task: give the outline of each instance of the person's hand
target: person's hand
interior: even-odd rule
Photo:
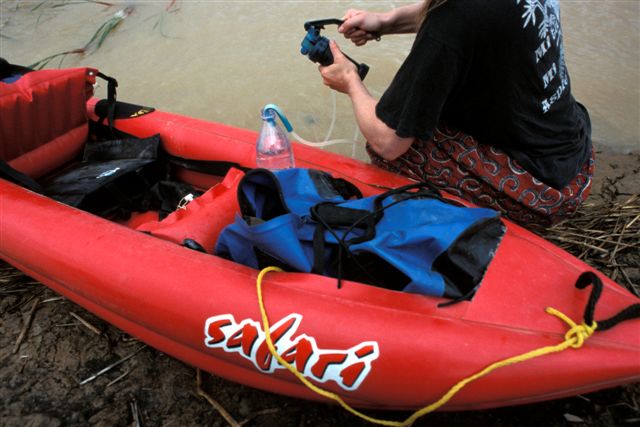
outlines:
[[[350,40],[357,46],[361,46],[365,44],[370,40],[379,39],[382,29],[382,15],[378,13],[374,13],[355,9],[349,9],[342,19],[344,22],[337,30]]]
[[[352,85],[360,81],[356,66],[343,54],[334,40],[330,40],[330,47],[334,60],[333,64],[326,66],[319,66],[320,73],[323,79],[323,83],[333,89],[342,93],[348,94],[353,86]]]

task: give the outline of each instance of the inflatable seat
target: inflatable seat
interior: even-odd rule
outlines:
[[[32,71],[12,79],[0,80],[0,160],[4,160],[15,169],[33,178],[39,178],[71,160],[81,152],[88,135],[88,119],[86,109],[86,101],[92,96],[97,70],[89,68],[75,68],[69,69]]]

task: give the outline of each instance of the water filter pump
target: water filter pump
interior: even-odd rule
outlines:
[[[304,28],[307,33],[301,44],[301,53],[309,57],[312,62],[318,63],[324,66],[331,65],[334,61],[329,45],[329,41],[326,37],[319,35],[325,25],[330,25],[334,24],[338,26],[342,25],[344,21],[337,19],[321,19],[323,20],[308,21],[304,23]],[[363,63],[359,63],[345,54],[346,58],[356,65],[360,80],[364,79],[369,70],[369,66]]]

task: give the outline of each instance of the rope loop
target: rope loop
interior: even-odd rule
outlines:
[[[583,324],[581,325],[577,325],[569,330],[565,335],[565,339],[568,341],[573,341],[572,348],[579,348],[583,346],[584,341],[592,335],[595,330],[587,325]]]
[[[545,311],[549,314],[553,315],[565,322],[570,328],[565,334],[565,341],[571,348],[581,348],[587,338],[588,339],[594,333],[597,328],[597,322],[593,321],[591,325],[588,325],[584,322],[580,324],[577,324],[571,319],[563,313],[551,307],[547,307]]]

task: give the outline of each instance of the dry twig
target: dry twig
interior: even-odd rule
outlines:
[[[235,427],[242,427],[229,413],[224,407],[204,391],[202,388],[201,370],[196,368],[196,381],[197,385],[196,390],[197,395],[203,398],[209,402],[216,410],[227,422],[230,426]]]
[[[46,299],[40,302],[42,303],[42,304],[54,302],[60,301],[65,299],[66,298],[59,296],[61,297],[54,297]]]
[[[22,329],[18,337],[13,350],[13,354],[17,353],[21,344],[25,337],[31,324],[37,308],[39,303],[39,298],[36,298],[28,314]]]
[[[124,373],[108,383],[106,386],[106,388],[107,388],[115,384],[123,379],[130,374],[132,370],[130,369]]]
[[[102,334],[100,330],[77,314],[73,312],[70,312],[70,315],[80,322],[80,323],[92,332],[96,334],[96,335],[100,335]]]
[[[138,406],[137,402],[135,398],[131,398],[130,405],[134,422],[135,423],[135,427],[141,427],[142,425],[142,419]]]
[[[100,376],[130,359],[137,354],[147,346],[143,345],[136,350],[123,358],[112,364],[106,367],[95,374],[84,380],[78,383],[79,385],[83,385],[94,380]]]

